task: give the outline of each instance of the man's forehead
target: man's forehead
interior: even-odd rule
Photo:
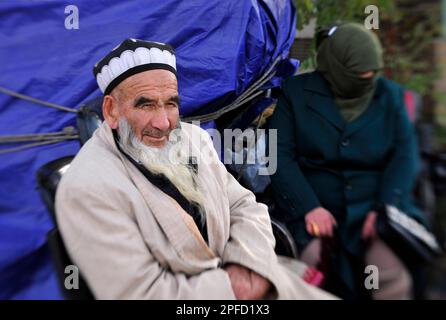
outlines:
[[[150,70],[138,73],[129,77],[122,82],[122,84],[126,84],[135,86],[136,85],[152,85],[156,86],[171,85],[177,85],[177,80],[175,75],[169,71],[158,69],[160,70]]]
[[[121,94],[127,95],[131,95],[135,96],[144,93],[154,95],[152,94],[161,95],[174,95],[178,93],[177,81],[175,76],[171,72],[163,70],[152,70],[136,74],[126,79],[115,88],[115,90],[119,90]]]

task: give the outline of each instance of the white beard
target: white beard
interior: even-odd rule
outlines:
[[[183,145],[181,137],[173,141],[172,136],[178,135],[180,129],[176,129],[171,132],[168,140],[164,146],[160,148],[152,147],[146,145],[135,136],[133,129],[125,119],[120,118],[118,131],[120,139],[119,143],[122,150],[140,162],[151,172],[155,174],[162,174],[171,182],[188,201],[198,206],[201,215],[202,223],[205,218],[203,210],[203,196],[198,187],[198,182],[197,175],[187,164],[188,156],[184,154]]]

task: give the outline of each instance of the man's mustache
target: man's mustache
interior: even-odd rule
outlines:
[[[169,128],[166,130],[161,130],[156,128],[148,127],[144,128],[142,131],[142,135],[145,136],[150,136],[156,138],[161,138],[165,136],[169,136],[171,132],[175,130],[176,129],[180,129],[181,127],[180,121],[178,118],[177,122],[173,128]]]
[[[142,135],[145,136],[149,136],[155,138],[161,138],[165,136],[168,136],[172,130],[173,129],[163,130],[162,130],[154,128],[145,128],[144,130],[143,128]]]

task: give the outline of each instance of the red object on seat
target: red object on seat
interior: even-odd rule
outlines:
[[[413,122],[415,122],[416,118],[416,101],[414,92],[413,92],[409,90],[405,90],[404,95],[404,99],[405,105],[409,119]]]
[[[303,276],[304,281],[315,286],[320,287],[323,285],[324,276],[322,272],[317,269],[313,267],[308,267]]]

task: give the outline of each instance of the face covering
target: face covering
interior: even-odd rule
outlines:
[[[383,68],[382,49],[378,38],[372,31],[365,29],[362,25],[355,23],[346,23],[332,29],[328,37],[322,41],[318,49],[317,56],[317,70],[321,72],[329,84],[335,98],[335,101],[343,118],[348,122],[354,120],[366,110],[373,96],[376,86],[377,73]],[[374,70],[375,74],[372,78],[361,78],[359,74]]]

